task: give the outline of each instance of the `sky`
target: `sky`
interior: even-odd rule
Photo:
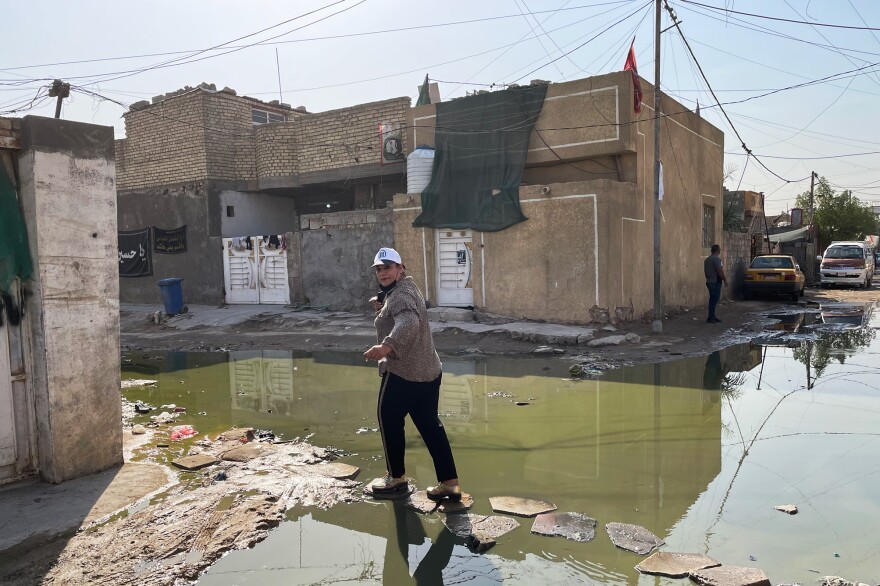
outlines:
[[[4,6],[4,39],[0,62],[0,116],[54,115],[55,99],[44,95],[53,78],[68,81],[74,87],[61,112],[64,119],[115,126],[117,138],[125,137],[122,115],[129,104],[203,81],[268,101],[275,99],[316,112],[399,96],[415,97],[426,74],[439,82],[442,99],[534,80],[564,81],[621,70],[633,38],[640,76],[654,81],[654,8],[652,0],[308,0],[297,1],[153,0],[149,3],[45,0]],[[731,172],[726,187],[765,192],[768,214],[791,209],[797,194],[809,190],[811,171],[827,178],[836,191],[850,189],[861,201],[880,203],[880,115],[874,106],[880,93],[880,3],[876,0],[668,0],[680,23],[680,34],[664,9],[661,44],[661,88],[687,107],[700,106],[702,115],[725,132],[725,169]],[[745,156],[742,143],[755,155]]]

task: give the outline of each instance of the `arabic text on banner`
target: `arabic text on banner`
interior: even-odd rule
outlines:
[[[151,228],[146,228],[135,231],[119,231],[118,236],[119,273],[121,277],[152,276],[152,267]]]
[[[153,245],[155,253],[168,254],[177,254],[186,252],[187,248],[186,233],[186,224],[177,228],[169,230],[161,229],[157,227],[153,227]]]

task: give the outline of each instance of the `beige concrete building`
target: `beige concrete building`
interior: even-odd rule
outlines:
[[[518,200],[528,220],[498,232],[417,228],[411,225],[421,211],[420,193],[400,194],[394,197],[394,241],[411,273],[434,305],[474,306],[498,314],[551,321],[583,323],[593,320],[639,318],[653,309],[653,218],[652,214],[654,118],[652,86],[642,79],[644,94],[640,115],[633,112],[631,75],[626,71],[550,85],[542,109],[532,132]],[[706,292],[702,263],[711,245],[721,239],[722,219],[723,132],[664,94],[660,136],[664,194],[661,206],[662,299],[665,307],[705,304]],[[410,145],[433,145],[437,104],[412,108],[408,127]]]
[[[301,229],[301,216],[384,208],[394,194],[403,190],[405,136],[401,132],[396,161],[382,156],[384,135],[380,127],[399,129],[405,125],[411,99],[402,97],[319,113],[238,95],[232,90],[203,84],[134,104],[125,115],[126,138],[116,141],[117,185],[120,231],[130,231],[157,228],[165,230],[186,226],[186,250],[178,254],[153,254],[151,274],[121,279],[122,301],[158,303],[157,279],[182,276],[185,303],[294,303],[306,301],[347,309],[364,296],[373,277],[365,269],[359,270],[341,287],[318,280],[303,281],[302,264],[349,271],[363,264],[357,255],[361,248],[377,248],[391,241],[391,224],[376,216],[324,222],[312,228],[308,220]],[[247,250],[238,251],[240,239],[248,239]],[[280,244],[270,244],[269,236],[277,237]]]

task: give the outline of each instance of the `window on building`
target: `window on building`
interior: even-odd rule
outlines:
[[[714,206],[703,204],[702,225],[702,248],[710,248],[715,242],[715,210]]]
[[[234,207],[235,206],[229,205],[227,206],[226,207],[226,216],[229,217],[234,217]]]
[[[259,125],[269,123],[282,122],[286,121],[286,116],[282,114],[256,109],[252,109],[252,121],[253,125]]]

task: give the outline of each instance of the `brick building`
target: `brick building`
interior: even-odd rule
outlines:
[[[380,123],[394,128],[404,125],[411,104],[408,96],[319,113],[311,113],[276,101],[266,102],[243,96],[228,88],[217,91],[213,85],[202,84],[137,103],[125,114],[126,138],[116,141],[116,157],[119,231],[132,231],[152,227],[167,230],[186,225],[186,251],[179,254],[152,254],[152,276],[121,279],[121,301],[155,303],[158,299],[155,280],[167,277],[183,277],[186,303],[216,303],[230,298],[230,256],[230,239],[287,234],[283,248],[296,252],[286,255],[286,277],[290,298],[272,299],[271,303],[298,302],[308,298],[300,264],[304,262],[325,262],[327,258],[301,258],[300,215],[306,214],[381,208],[403,189],[404,161],[381,161]],[[273,277],[264,275],[261,257],[238,260],[254,274],[244,278],[251,288]],[[370,230],[372,224],[365,215],[363,224],[344,223],[339,229]],[[331,246],[325,253],[336,258],[348,252]],[[381,240],[387,236],[380,231],[375,237]]]

